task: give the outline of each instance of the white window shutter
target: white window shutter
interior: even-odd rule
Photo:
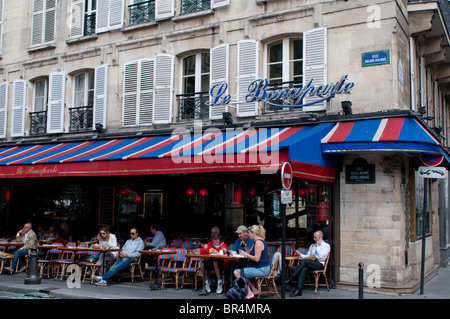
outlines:
[[[417,87],[418,87],[417,83],[418,81],[417,66],[416,62],[417,58],[416,53],[416,46],[415,39],[411,37],[410,40],[410,66],[411,88],[411,110],[416,111],[418,111],[418,91]]]
[[[8,82],[4,81],[6,82],[1,83],[0,86],[0,138],[6,138],[7,115],[8,105]]]
[[[312,85],[315,87],[326,84],[327,80],[327,30],[325,27],[321,27],[305,32],[303,37],[304,41],[303,50],[303,66],[304,78],[303,85],[305,86],[313,79]],[[326,100],[321,103],[302,108],[306,111],[326,110]],[[315,96],[311,98],[308,93],[304,100],[304,104],[313,102],[322,98]]]
[[[95,129],[95,125],[98,123],[102,124],[103,128],[106,128],[106,122],[107,100],[107,93],[108,65],[104,64],[95,69],[94,82],[94,94],[93,117],[93,129]]]
[[[45,21],[44,38],[44,42],[46,43],[51,42],[55,40],[56,15],[56,0],[46,0],[45,15]]]
[[[31,45],[39,45],[53,41],[55,36],[56,9],[56,0],[33,0],[33,9],[32,28],[32,32]]]
[[[140,76],[139,85],[139,109],[138,107],[139,115],[139,125],[151,125],[153,122],[154,98],[155,65],[155,61],[152,59],[141,59],[139,78]]]
[[[25,122],[26,100],[26,93],[27,85],[25,80],[14,80],[13,93],[12,117],[11,134],[12,137],[17,137],[24,136],[25,128]]]
[[[155,18],[156,20],[160,20],[169,19],[174,16],[175,10],[175,4],[174,0],[156,0],[155,13]]]
[[[51,72],[49,75],[49,94],[47,112],[47,133],[62,133],[64,130],[64,115],[65,93],[65,73],[61,72]]]
[[[213,9],[229,5],[230,1],[231,0],[211,0],[211,8]]]
[[[84,34],[84,6],[85,0],[72,0],[71,8],[70,29],[70,36],[74,38],[78,37],[82,37]]]
[[[138,80],[139,68],[139,61],[133,61],[124,65],[124,82],[123,97],[122,120],[122,126],[132,126],[136,125],[137,111],[138,94],[139,86]]]
[[[124,19],[124,9],[125,5],[124,0],[110,0],[109,17],[109,29],[111,30],[115,29],[119,29],[123,27]]]
[[[248,94],[248,86],[258,78],[258,68],[259,46],[258,41],[250,40],[243,40],[238,42],[238,52],[237,75],[237,117],[254,116],[258,115],[258,103],[254,102],[248,103],[245,98]]]
[[[229,51],[229,44],[225,43],[215,47],[211,49],[210,58],[210,90],[216,85],[224,84],[228,85],[228,73]],[[213,98],[210,96],[210,119],[222,119],[223,117],[222,113],[228,111],[227,105],[211,105],[213,102]],[[228,95],[228,90],[224,93]]]
[[[44,1],[46,0],[33,0],[33,6],[32,29],[32,35],[31,44],[34,45],[38,45],[42,43],[43,43],[43,35],[44,13]]]
[[[173,98],[174,56],[169,54],[157,54],[156,58],[155,75],[155,100],[153,118],[153,123],[158,124],[167,123],[171,123]]]

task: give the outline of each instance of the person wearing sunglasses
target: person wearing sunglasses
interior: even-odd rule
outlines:
[[[128,268],[130,265],[138,260],[140,256],[139,250],[143,250],[144,246],[144,242],[139,236],[137,228],[132,228],[130,231],[130,239],[126,241],[126,242],[119,254],[117,261],[114,264],[109,270],[101,276],[94,276],[95,284],[101,286],[107,286],[113,277]]]
[[[116,236],[110,232],[109,227],[101,226],[98,235],[96,239],[98,243],[91,246],[94,248],[104,248],[102,249],[118,248]],[[115,261],[119,252],[108,252],[104,255],[99,253],[97,260],[97,265],[101,265],[101,273],[103,273],[103,257],[105,257],[105,261],[110,262]]]

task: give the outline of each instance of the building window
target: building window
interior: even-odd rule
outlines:
[[[75,132],[92,130],[93,124],[93,113],[94,91],[94,83],[95,71],[89,71],[76,75],[74,78],[74,88],[73,107],[69,109],[70,117],[70,121],[69,132]]]
[[[267,47],[267,78],[270,84],[277,84],[289,82],[293,82],[301,85],[303,81],[303,71],[302,67],[303,61],[303,43],[302,39],[291,39],[287,38],[270,44]]]
[[[132,4],[128,6],[130,20],[128,25],[136,25],[144,23],[153,22],[155,21],[155,0],[148,1],[138,0],[134,0]]]
[[[34,0],[33,5],[32,28],[31,44],[34,46],[46,44],[54,41],[55,32],[56,10],[56,0]]]
[[[30,112],[30,135],[40,135],[46,133],[47,115],[48,85],[48,80],[46,77],[45,79],[39,80],[34,83],[33,112]]]
[[[95,34],[96,26],[96,10],[97,0],[86,0],[85,3],[84,27],[84,34],[85,36]]]
[[[181,15],[186,14],[202,11],[211,9],[211,0],[181,0]]]
[[[210,52],[199,53],[185,57],[182,61],[182,94],[178,95],[179,107],[179,120],[197,118],[207,118],[209,115],[209,108],[206,102],[209,101],[210,69]]]

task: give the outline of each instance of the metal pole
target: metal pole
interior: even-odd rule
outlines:
[[[359,299],[363,299],[363,277],[364,265],[361,261],[358,265],[359,267]]]
[[[41,279],[39,274],[38,265],[38,257],[37,250],[35,247],[31,248],[30,249],[29,258],[28,262],[28,266],[27,275],[24,281],[25,284],[41,284]]]
[[[422,247],[421,268],[421,276],[420,291],[420,295],[424,295],[424,285],[425,271],[426,239],[426,229],[427,224],[426,221],[427,203],[428,183],[428,179],[424,179],[424,200],[423,204],[422,221]]]
[[[282,259],[281,266],[282,264],[281,273],[281,299],[285,299],[285,282],[286,278],[285,259],[285,253],[286,233],[286,204],[281,204],[280,210],[282,219],[282,249],[281,256],[282,254]]]

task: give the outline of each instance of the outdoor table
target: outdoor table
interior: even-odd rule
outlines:
[[[60,247],[55,247],[62,250],[68,250],[76,252],[81,251],[85,251],[87,252],[92,251],[101,253],[103,255],[102,264],[102,270],[103,268],[102,274],[104,273],[105,267],[105,254],[108,252],[118,252],[122,250],[121,248],[98,248],[78,247],[71,247],[61,246],[63,247],[58,246]]]
[[[248,258],[244,256],[240,255],[233,255],[233,256],[225,254],[226,255],[214,254],[187,254],[184,256],[191,258],[198,258],[206,260],[210,260],[231,261],[239,261],[243,260],[248,261]],[[231,263],[230,265],[231,269],[230,280],[230,285],[232,284],[233,280],[233,268]],[[242,276],[244,276],[244,271],[242,271]],[[205,281],[203,279],[203,286]]]
[[[0,246],[4,246],[8,247],[15,246],[23,246],[24,244],[25,243],[13,242],[0,242]]]
[[[166,255],[171,254],[175,254],[178,252],[175,250],[139,250],[138,252],[142,254],[154,256]],[[155,279],[153,284],[150,285],[149,290],[160,290],[161,288],[162,287],[158,284],[159,266],[158,262],[157,260],[155,269],[156,273]]]

